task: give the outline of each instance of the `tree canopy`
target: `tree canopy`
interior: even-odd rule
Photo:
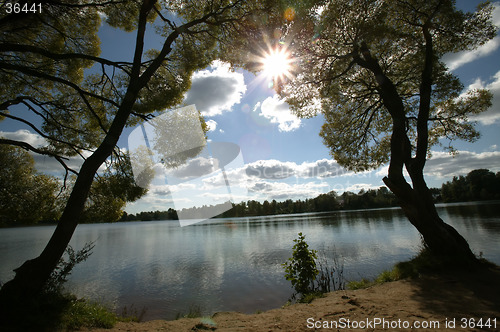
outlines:
[[[0,163],[2,171],[0,173],[0,225],[27,224],[36,223],[40,221],[52,221],[58,218],[60,214],[60,208],[57,203],[57,197],[60,191],[60,183],[54,178],[37,172],[34,166],[34,159],[25,151],[16,147],[4,145],[0,145]]]
[[[393,128],[393,118],[401,117],[404,132],[408,139],[408,146],[405,152],[411,158],[425,159],[431,146],[440,143],[440,138],[474,140],[479,136],[470,117],[487,109],[490,105],[491,94],[487,91],[478,89],[463,94],[463,86],[455,75],[448,71],[441,58],[446,53],[474,49],[488,41],[497,33],[490,21],[492,5],[482,4],[475,13],[465,13],[454,8],[453,1],[399,1],[319,1],[307,11],[296,16],[301,17],[289,27],[289,48],[297,63],[296,76],[282,87],[281,94],[299,116],[309,117],[322,112],[326,121],[320,133],[333,156],[341,165],[354,170],[363,170],[377,167],[389,161]],[[417,132],[419,127],[428,127],[428,131]]]

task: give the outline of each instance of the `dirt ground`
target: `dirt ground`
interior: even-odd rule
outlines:
[[[172,321],[150,321],[138,323],[118,323],[112,330],[96,329],[91,331],[261,331],[302,331],[321,330],[344,331],[461,331],[500,331],[500,268],[494,268],[480,272],[462,274],[454,273],[422,277],[418,279],[396,281],[370,287],[366,289],[340,291],[329,293],[326,297],[314,300],[311,304],[297,304],[252,315],[233,312],[225,312],[217,313],[211,317],[183,319]]]

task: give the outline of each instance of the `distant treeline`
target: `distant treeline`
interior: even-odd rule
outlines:
[[[441,190],[441,200],[444,202],[461,202],[468,201],[491,200],[495,200],[500,199],[500,172],[494,173],[486,169],[478,169],[470,172],[465,176],[456,176],[450,181],[443,184]]]
[[[301,213],[312,212],[324,212],[338,210],[345,210],[379,208],[398,206],[396,196],[385,187],[381,187],[376,190],[361,190],[358,194],[350,192],[344,192],[341,196],[332,191],[325,194],[321,194],[315,198],[295,201],[290,199],[279,202],[275,200],[262,202],[251,200],[232,205],[231,209],[217,216],[221,218]],[[441,189],[435,188],[430,189],[436,202],[453,202],[500,199],[500,172],[494,173],[485,169],[480,169],[469,172],[466,176],[454,177],[452,181],[444,183]],[[130,214],[124,213],[120,221],[178,220],[177,213],[174,209],[170,208],[166,211],[153,211]],[[207,215],[217,207],[214,206],[202,206],[182,210],[194,217],[202,217]]]
[[[350,192],[345,192],[341,195],[337,195],[334,191],[325,194],[321,194],[315,198],[295,201],[290,199],[279,202],[275,200],[261,202],[253,200],[236,204],[232,203],[233,208],[217,216],[220,218],[286,214],[312,212],[323,212],[344,209],[356,209],[379,208],[396,206],[397,202],[395,196],[385,187],[380,187],[379,189],[366,191],[362,190],[357,194]],[[159,211],[143,212],[136,214],[130,214],[124,213],[120,221],[136,221],[165,220],[173,220],[177,219],[177,212],[171,208],[167,211]],[[203,206],[198,208],[183,209],[183,212],[187,212],[192,216],[196,216],[201,217],[210,213],[214,206]]]

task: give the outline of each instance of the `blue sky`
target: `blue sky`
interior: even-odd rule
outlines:
[[[251,199],[264,200],[304,199],[334,190],[339,193],[380,187],[387,168],[383,167],[369,172],[357,173],[346,172],[333,160],[318,134],[323,122],[321,115],[311,119],[298,119],[289,112],[287,105],[280,100],[269,86],[269,79],[262,75],[256,75],[240,70],[231,71],[225,63],[217,62],[210,67],[195,74],[191,90],[186,94],[185,105],[195,104],[197,109],[202,111],[211,129],[208,134],[209,143],[228,142],[237,144],[241,150],[239,162],[228,172],[233,202]],[[493,171],[500,171],[500,64],[500,35],[476,51],[449,55],[445,59],[451,70],[460,77],[466,89],[481,87],[488,88],[494,94],[493,105],[488,111],[477,118],[481,138],[476,143],[455,142],[454,146],[460,151],[454,158],[437,147],[433,148],[433,156],[427,163],[425,173],[429,186],[438,187],[456,175],[461,175],[478,168],[487,168]],[[127,206],[126,211],[130,213],[154,210],[165,210],[171,207],[180,208],[196,205],[217,203],[216,190],[212,187],[218,175],[214,173],[207,175],[194,192],[189,185],[170,186],[163,180],[153,181],[148,194],[138,201]],[[102,52],[101,56],[115,59],[128,60],[132,58],[132,52],[129,48],[133,43],[134,35],[103,27],[100,32]],[[0,122],[0,136],[23,139],[34,144],[43,144],[43,140],[24,127],[7,121]],[[47,158],[36,157],[38,169],[52,174],[58,166]],[[457,1],[458,7],[471,11],[478,1]],[[500,3],[496,3],[494,18],[495,24],[500,25]],[[146,45],[151,48],[160,46],[157,37],[151,36]],[[120,140],[120,147],[127,148],[128,129]],[[173,202],[172,193],[183,195],[184,199]],[[81,161],[73,160],[76,166]]]

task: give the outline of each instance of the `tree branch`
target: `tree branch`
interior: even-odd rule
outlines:
[[[130,62],[116,62],[106,59],[81,53],[55,53],[39,47],[29,45],[25,45],[10,43],[0,43],[0,52],[12,52],[29,53],[38,54],[51,59],[55,60],[78,59],[87,60],[97,62],[106,65],[116,67],[122,70],[128,74],[130,74],[125,68],[127,67],[123,65],[130,65]]]
[[[40,149],[34,147],[28,143],[25,142],[12,140],[8,139],[0,138],[0,144],[5,144],[17,146],[22,148],[28,151],[30,151],[34,152],[38,154],[45,155],[55,158],[63,167],[65,169],[66,173],[71,172],[77,175],[78,175],[78,172],[77,172],[68,166],[67,165],[64,160],[69,160],[69,158],[63,157],[59,155],[49,151]]]
[[[106,133],[107,131],[102,122],[100,118],[95,112],[86,97],[89,96],[111,104],[115,106],[119,106],[115,102],[111,100],[90,92],[84,90],[74,83],[59,77],[40,72],[34,69],[25,66],[9,64],[0,62],[0,68],[9,70],[18,71],[28,75],[45,79],[55,82],[61,83],[70,87],[78,93],[89,110],[93,114],[97,121],[101,129]]]

